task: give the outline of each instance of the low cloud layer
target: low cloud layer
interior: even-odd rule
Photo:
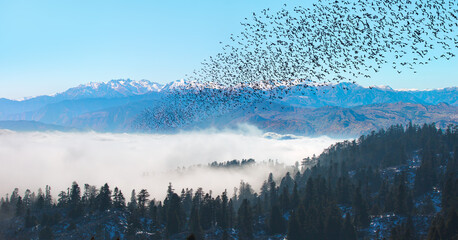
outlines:
[[[52,193],[55,198],[59,191],[67,189],[74,180],[82,186],[85,182],[99,187],[106,182],[113,188],[118,185],[128,199],[131,190],[147,188],[152,197],[161,198],[165,195],[168,183],[172,182],[174,189],[202,187],[205,191],[212,190],[216,195],[227,189],[232,194],[233,188],[238,186],[241,180],[248,182],[257,190],[272,168],[264,165],[242,171],[211,169],[203,168],[177,173],[176,168],[200,164],[206,165],[214,161],[222,162],[234,159],[253,158],[258,162],[274,160],[291,165],[305,157],[320,153],[326,148],[338,140],[326,137],[314,138],[301,137],[287,140],[268,139],[259,130],[249,127],[239,131],[211,131],[191,132],[169,135],[141,134],[80,133],[44,132],[14,132],[0,129],[0,194],[4,196],[18,186],[21,196],[27,188],[35,192],[49,184],[52,188]]]

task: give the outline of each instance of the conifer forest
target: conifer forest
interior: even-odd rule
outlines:
[[[1,198],[0,219],[0,239],[7,239],[185,239],[189,237],[196,239],[366,239],[457,239],[458,230],[458,126],[451,125],[445,129],[439,129],[433,124],[416,125],[410,124],[405,126],[397,125],[362,136],[355,140],[339,142],[329,147],[317,157],[304,158],[302,164],[294,166],[283,176],[268,175],[260,189],[253,189],[250,184],[242,181],[234,192],[205,192],[201,189],[174,189],[172,182],[167,186],[156,186],[166,191],[165,199],[158,199],[148,193],[148,189],[120,189],[107,183],[102,186],[74,182],[67,191],[53,192],[51,186],[36,190],[25,190],[13,189],[11,193]],[[254,159],[241,161],[230,161],[226,163],[211,163],[213,167],[226,168],[241,167],[251,164],[256,164]]]
[[[0,0],[0,240],[351,240],[458,240],[458,0],[274,0],[124,1]]]

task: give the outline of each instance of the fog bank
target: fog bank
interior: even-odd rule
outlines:
[[[248,182],[257,190],[272,168],[267,166],[261,166],[242,171],[201,168],[179,174],[174,170],[178,167],[200,164],[206,165],[214,161],[221,162],[236,159],[253,158],[258,162],[274,160],[291,165],[305,157],[317,154],[338,140],[326,137],[314,138],[301,137],[284,139],[268,137],[254,128],[248,128],[241,131],[211,131],[191,132],[169,135],[147,134],[118,134],[106,133],[18,132],[0,130],[0,195],[4,196],[18,186],[21,196],[27,188],[35,192],[47,185],[51,185],[53,197],[56,198],[59,191],[67,189],[73,181],[77,181],[81,187],[86,183],[99,187],[107,182],[112,190],[117,185],[129,200],[131,190],[146,188],[153,197],[162,199],[170,181],[178,192],[183,188],[193,188],[202,187],[205,191],[212,190],[216,195],[227,189],[231,195],[234,187],[238,186],[241,180]],[[283,174],[280,169],[277,174]]]

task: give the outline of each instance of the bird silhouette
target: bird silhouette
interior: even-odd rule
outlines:
[[[138,119],[137,123],[141,127],[154,130],[178,128],[240,108],[247,108],[255,103],[264,101],[281,100],[286,94],[292,94],[293,90],[320,92],[318,88],[341,82],[355,82],[360,78],[369,78],[384,66],[389,64],[398,73],[411,70],[416,73],[414,66],[423,65],[442,58],[448,60],[455,56],[458,45],[458,0],[319,0],[310,8],[300,6],[290,7],[285,4],[278,12],[267,8],[246,18],[241,23],[243,30],[238,34],[231,34],[227,43],[222,42],[222,51],[202,61],[201,66],[189,75],[187,84],[175,88],[163,99],[162,103],[145,110]]]

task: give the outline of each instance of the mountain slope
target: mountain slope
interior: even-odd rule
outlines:
[[[6,129],[16,131],[74,131],[78,130],[78,129],[61,126],[57,125],[49,124],[45,124],[40,122],[32,121],[0,121],[0,129]]]
[[[444,127],[450,124],[458,124],[458,107],[446,104],[428,105],[405,103],[400,102],[398,103],[388,103],[367,105],[348,108],[329,106],[314,108],[294,107],[277,104],[268,104],[264,103],[258,104],[254,110],[245,111],[240,109],[211,120],[203,121],[188,128],[204,128],[210,126],[219,128],[234,127],[241,123],[248,123],[256,126],[262,130],[286,134],[291,133],[299,135],[326,135],[340,137],[344,137],[355,136],[366,133],[395,124],[405,124],[411,121],[419,124],[436,122],[438,126]]]
[[[123,106],[129,104],[149,100],[160,99],[159,93],[153,92],[152,93],[127,97],[107,99],[108,98],[93,98],[70,100],[66,100],[46,105],[34,111],[25,112],[11,115],[6,118],[8,120],[24,120],[39,121],[45,123],[62,125],[66,125],[70,126],[72,119],[76,118],[81,115],[106,109]],[[144,109],[146,105],[139,105]]]
[[[0,120],[4,120],[15,119],[15,117],[10,117],[11,115],[29,112],[38,111],[48,105],[57,103],[68,100],[75,100],[99,98],[114,99],[119,98],[134,97],[150,93],[159,92],[163,87],[163,85],[146,80],[136,81],[128,79],[126,80],[121,79],[119,80],[114,80],[104,83],[93,83],[83,84],[60,93],[50,96],[40,96],[20,101],[0,98]]]
[[[394,90],[389,87],[380,87],[366,88],[356,84],[346,83],[339,83],[341,84],[319,87],[316,91],[304,90],[300,86],[291,88],[291,94],[285,94],[279,102],[286,105],[309,107],[337,106],[342,107],[352,107],[356,106],[380,103],[391,103],[402,102],[426,104],[436,104],[443,102],[453,105],[457,104],[455,97],[450,94],[443,94],[444,91],[458,94],[458,88],[453,88],[438,90],[434,92],[428,91],[428,94],[423,94],[422,96],[423,91],[414,92],[408,91],[398,91]]]
[[[104,109],[97,111],[90,112],[82,114],[68,121],[67,125],[73,127],[85,129],[90,129],[100,131],[121,132],[125,132],[138,131],[141,129],[135,129],[134,122],[139,114],[148,106],[151,106],[155,104],[155,100],[144,100],[142,101],[129,103],[121,106]]]
[[[264,130],[305,135],[318,135],[322,134],[352,136],[366,133],[392,124],[412,121],[416,123],[436,122],[441,126],[457,122],[458,92],[457,87],[424,91],[401,91],[386,87],[367,88],[356,84],[342,83],[333,85],[318,87],[312,90],[299,85],[293,87],[287,91],[272,92],[274,99],[261,99],[254,106],[243,102],[241,107],[221,116],[209,114],[213,118],[190,124],[185,129],[213,127],[231,127],[244,122],[253,124]],[[146,129],[135,129],[133,124],[144,109],[154,107],[174,91],[193,91],[198,84],[184,80],[179,80],[163,85],[144,80],[138,81],[120,79],[102,83],[91,83],[78,86],[52,96],[42,96],[21,101],[0,99],[0,120],[17,121],[37,121],[42,123],[102,131],[141,131]],[[183,109],[189,108],[188,103],[179,101],[177,106]],[[252,98],[249,91],[241,90],[241,94],[247,94],[247,99]],[[236,101],[228,97],[229,101]],[[205,101],[204,97],[198,101]]]

